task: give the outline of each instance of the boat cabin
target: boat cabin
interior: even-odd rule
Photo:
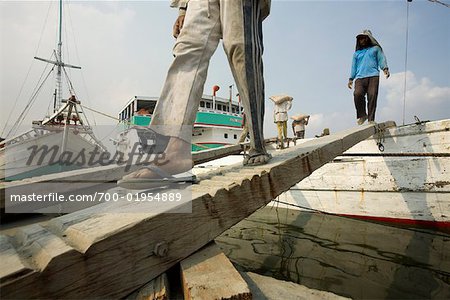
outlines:
[[[199,108],[199,112],[209,112],[218,113],[231,114],[237,116],[241,116],[243,109],[243,107],[238,103],[224,98],[211,96],[207,95],[203,95],[202,99],[200,101]]]
[[[149,124],[158,99],[158,97],[135,96],[129,100],[124,107],[119,113],[118,117],[120,123],[127,125],[133,125],[148,126]]]
[[[118,114],[119,122],[125,125],[129,125],[148,126],[149,124],[158,99],[158,97],[133,96]],[[243,109],[240,103],[223,98],[206,95],[203,95],[200,101],[198,111],[201,112],[207,112],[217,114],[233,115],[241,118]]]

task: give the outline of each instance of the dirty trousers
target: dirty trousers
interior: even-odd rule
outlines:
[[[249,124],[250,144],[251,148],[259,152],[265,152],[263,132],[264,104],[264,87],[262,55],[263,51],[262,34],[262,19],[260,13],[260,1],[248,0],[191,0],[188,6],[183,27],[174,47],[173,52],[175,58],[169,69],[163,89],[152,119],[152,125],[168,125],[172,128],[183,125],[193,125],[206,80],[210,59],[217,47],[220,39],[223,39],[223,47],[227,56]]]
[[[278,139],[280,142],[284,141],[287,137],[287,121],[278,121],[280,122],[276,122],[277,126],[278,135]]]
[[[374,76],[372,77],[360,78],[355,81],[354,97],[354,101],[357,115],[357,119],[363,117],[368,116],[368,121],[374,121],[377,103],[378,92],[379,86],[379,76]],[[366,101],[365,97],[367,93],[367,114],[366,111]]]

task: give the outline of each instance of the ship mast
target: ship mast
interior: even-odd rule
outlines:
[[[62,61],[62,27],[63,9],[62,0],[59,0],[59,15],[58,38],[58,44],[57,49],[55,54],[56,58],[56,61],[49,60],[44,58],[34,57],[35,59],[50,63],[56,66],[57,70],[56,77],[55,93],[54,112],[58,111],[62,104],[62,69],[65,67],[77,69],[81,69],[81,67],[67,64]]]

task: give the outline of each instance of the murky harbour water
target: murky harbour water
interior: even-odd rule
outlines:
[[[450,235],[446,233],[394,227],[341,217],[321,214],[303,212],[281,208],[265,207],[227,231],[216,240],[227,256],[235,263],[247,270],[280,279],[295,282],[315,289],[327,291],[355,299],[450,299]]]

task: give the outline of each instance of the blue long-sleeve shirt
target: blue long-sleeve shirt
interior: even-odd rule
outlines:
[[[373,46],[371,47],[355,51],[352,62],[352,67],[350,77],[351,80],[359,78],[363,78],[375,76],[379,76],[379,70],[382,70],[388,67],[387,64],[386,58],[382,50],[379,46]]]

